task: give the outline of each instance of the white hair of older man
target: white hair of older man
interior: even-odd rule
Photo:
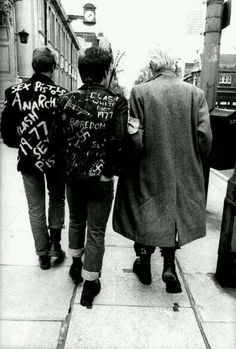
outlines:
[[[175,57],[168,51],[159,47],[149,52],[149,65],[153,72],[159,71],[161,68],[175,70],[176,57]]]

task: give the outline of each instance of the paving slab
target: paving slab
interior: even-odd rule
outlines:
[[[38,257],[35,252],[34,241],[30,228],[27,230],[1,230],[0,249],[0,265],[17,265],[21,266],[26,265],[39,266]],[[71,263],[71,259],[68,252],[68,240],[67,233],[63,229],[62,234],[62,239],[61,244],[66,253],[66,258],[61,265],[64,266],[69,266]],[[52,263],[57,261],[52,257]]]
[[[199,274],[185,274],[185,278],[187,282],[196,305],[196,308],[203,322],[236,322],[236,289],[230,288],[221,288],[218,284],[214,279],[213,275]]]
[[[213,323],[203,323],[202,325],[205,333],[207,337],[209,343],[212,349],[232,349],[236,348],[236,323],[226,323],[222,322],[216,323],[217,322]]]
[[[66,342],[65,349],[85,348],[92,349],[155,349],[159,348],[164,349],[206,349],[195,319],[192,309],[188,308],[181,309],[177,312],[173,312],[172,308],[164,307],[142,307],[106,306],[97,305],[90,309],[85,308],[79,305],[74,305],[68,334]]]
[[[215,238],[209,237],[208,236],[198,240],[194,241],[189,244],[182,247],[177,251],[176,255],[179,262],[184,273],[215,273],[217,264],[219,239],[219,234],[215,234]],[[211,248],[207,248],[207,246],[211,246]]]
[[[7,229],[8,230],[15,231],[16,233],[20,230],[21,231],[25,230],[27,231],[31,231],[30,223],[28,213],[28,207],[24,207],[23,209],[14,210],[18,212],[17,213],[13,220],[8,224]],[[3,211],[5,210],[4,208]]]
[[[178,294],[167,294],[165,290],[165,285],[161,279],[162,267],[162,259],[159,253],[155,253],[152,259],[152,273],[153,279],[152,284],[147,286],[140,283],[136,275],[132,271],[132,267],[135,256],[134,252],[131,248],[107,247],[105,252],[103,268],[101,280],[102,289],[100,294],[94,299],[94,304],[113,305],[140,306],[168,306],[173,307],[174,303],[178,303],[182,307],[190,307],[188,297],[184,288],[182,293]],[[79,303],[81,295],[81,287],[77,291],[75,299],[75,303]]]
[[[105,237],[105,244],[109,246],[131,247],[132,249],[134,242],[113,231],[112,228],[111,224],[110,222],[107,226],[107,229]]]
[[[221,217],[223,209],[224,199],[226,194],[227,188],[227,180],[224,176],[220,176],[218,172],[214,170],[211,169],[210,174],[209,180],[209,184],[207,200],[207,211],[208,213],[212,213],[217,217]]]
[[[68,274],[68,267],[62,267],[54,268],[44,271],[38,267],[24,266],[1,266],[0,268],[1,280],[0,319],[7,320],[64,320],[68,313],[69,308],[74,286]]]
[[[19,211],[15,208],[11,207],[5,207],[0,210],[0,226],[1,230],[6,230],[12,222],[13,222],[17,215]]]
[[[61,326],[61,322],[45,322],[33,321],[0,321],[0,349],[56,349],[60,331]]]
[[[38,258],[35,253],[34,248],[34,244],[32,235],[31,231],[19,230],[17,231],[1,230],[0,249],[0,265],[38,265]]]

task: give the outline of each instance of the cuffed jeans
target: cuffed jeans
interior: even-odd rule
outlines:
[[[46,175],[39,173],[35,174],[22,171],[22,175],[26,197],[27,198],[29,215],[31,228],[35,244],[36,253],[40,256],[47,255],[50,245],[50,240],[48,230],[48,228],[55,229],[63,229],[65,212],[65,183],[59,171],[52,171]],[[48,215],[48,224],[47,226],[46,211],[46,196],[45,194],[46,188],[47,187],[49,196]]]
[[[74,257],[82,257],[84,252],[84,259],[82,273],[83,279],[91,281],[96,279],[100,276],[105,248],[104,243],[106,227],[110,212],[113,198],[113,180],[105,182],[102,181],[98,178],[90,178],[86,179],[79,179],[71,181],[67,185],[67,196],[70,216],[69,233],[69,250],[73,258]],[[86,225],[87,227],[87,237],[86,234]],[[85,236],[86,238],[86,245],[85,242]]]

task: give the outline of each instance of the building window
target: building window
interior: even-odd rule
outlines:
[[[57,32],[56,38],[57,42],[56,43],[56,47],[60,53],[61,38],[60,33],[60,24],[57,18],[56,20],[56,34]]]
[[[53,12],[52,12],[50,8],[49,7],[49,12],[50,28],[50,41],[54,46],[55,42],[55,16]]]
[[[231,84],[232,78],[230,74],[221,74],[219,78],[219,83],[224,84]]]
[[[62,34],[61,41],[61,52],[64,57],[65,55],[65,40],[66,38],[65,33],[62,29],[61,34]]]
[[[39,26],[39,30],[43,33],[45,33],[45,12],[44,12],[45,10],[44,5],[42,0],[38,0],[38,16]]]

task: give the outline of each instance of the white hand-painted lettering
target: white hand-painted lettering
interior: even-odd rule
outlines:
[[[100,118],[107,120],[107,119],[111,119],[113,114],[112,110],[111,112],[100,111],[100,113],[99,111],[97,115],[99,119]]]
[[[20,109],[21,111],[22,107],[20,96],[18,92],[17,91],[14,99],[12,103],[12,107],[15,107],[13,106],[17,103],[19,109]]]
[[[35,133],[36,136],[39,141],[40,137],[40,130],[38,129],[43,128],[44,132],[44,136],[47,136],[48,134],[47,126],[45,121],[42,121],[39,123],[28,132],[30,134]]]
[[[33,149],[31,145],[28,143],[26,139],[22,137],[20,143],[20,145],[19,145],[23,153],[26,155],[29,153],[26,151],[30,149],[31,150]]]
[[[64,109],[71,109],[77,112],[76,114],[78,115],[81,114],[91,117],[92,116],[91,113],[90,113],[86,110],[85,110],[81,107],[75,103],[73,103],[72,99],[69,99],[65,105]]]
[[[56,95],[60,96],[66,93],[67,91],[61,88],[60,87],[60,86],[51,85],[47,85],[39,81],[35,82],[34,91],[38,92],[45,93],[48,91],[50,94],[54,95],[58,94]]]
[[[46,167],[47,168],[52,168],[55,164],[55,160],[53,159],[53,155],[51,158],[47,159],[47,161],[42,161],[40,160],[35,163],[35,165],[40,171],[44,172],[44,168]]]
[[[41,140],[36,146],[35,148],[34,146],[33,153],[36,157],[37,155],[37,160],[41,159],[42,155],[44,155],[48,150],[48,141],[43,141]]]
[[[28,83],[21,83],[19,84],[18,84],[14,86],[12,86],[11,91],[11,93],[14,93],[25,89],[28,90],[30,89],[28,88],[32,85],[30,83],[26,84]]]
[[[72,130],[73,133],[74,129],[79,127],[84,130],[87,129],[104,129],[106,128],[106,124],[104,122],[100,122],[96,123],[92,121],[79,120],[77,119],[71,118],[70,121],[70,126]]]
[[[19,135],[21,135],[31,126],[32,126],[35,121],[38,120],[38,117],[34,110],[32,110],[32,112],[25,116],[23,120],[19,126],[17,127],[17,131]]]
[[[92,148],[99,149],[103,147],[104,145],[104,143],[98,143],[97,141],[93,141],[92,144]]]

